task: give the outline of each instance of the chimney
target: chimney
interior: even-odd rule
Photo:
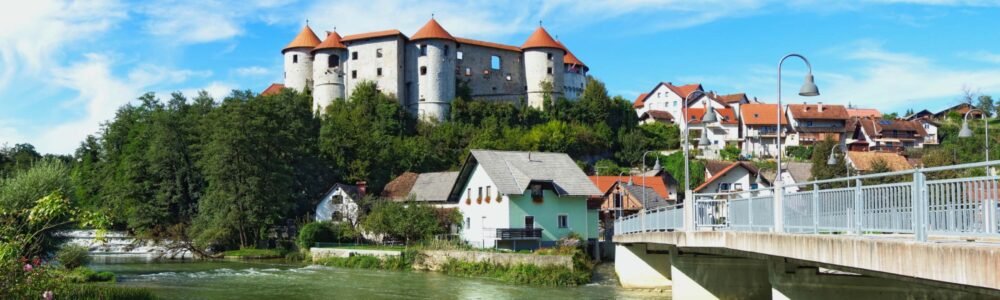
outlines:
[[[822,102],[818,102],[817,108],[818,106],[818,112],[823,112],[823,104]]]
[[[365,181],[358,181],[357,180],[356,185],[358,189],[358,193],[360,198],[364,198],[366,195],[367,182]]]

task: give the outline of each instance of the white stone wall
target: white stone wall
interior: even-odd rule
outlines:
[[[417,41],[409,44],[408,51],[416,52],[416,63],[417,89],[418,115],[421,119],[428,120],[444,121],[448,115],[451,102],[455,96],[455,58],[456,44],[451,41],[435,39]],[[426,46],[426,55],[419,55],[421,46]],[[421,74],[421,69],[425,69],[425,73]]]
[[[312,49],[306,48],[293,48],[284,52],[284,83],[285,87],[293,89],[299,92],[304,91],[306,86],[310,84],[312,80],[312,70],[313,62],[312,55],[308,52]]]
[[[456,60],[457,72],[456,80],[467,81],[472,91],[472,98],[479,100],[508,101],[517,103],[525,97],[526,86],[525,81],[525,70],[522,53],[517,51],[512,51],[469,44],[460,44],[459,49],[462,53],[462,59]],[[500,57],[500,70],[492,69],[492,56]]]
[[[328,106],[333,100],[345,98],[345,75],[347,51],[339,49],[323,49],[315,52],[314,57],[312,78],[314,83],[313,96],[314,110],[322,112],[322,109]],[[340,59],[338,64],[334,66],[329,65],[329,58],[337,55]]]
[[[495,247],[496,228],[510,228],[510,200],[506,195],[502,195],[502,201],[498,201],[496,186],[481,166],[477,165],[468,181],[464,183],[457,183],[463,186],[461,195],[458,199],[458,207],[463,217],[463,227],[460,235],[463,240],[476,247],[489,248]],[[490,202],[484,201],[477,203],[479,196],[479,188],[482,187],[485,199],[487,186],[490,187]],[[467,202],[467,198],[472,200]]]
[[[347,95],[348,99],[358,84],[364,81],[374,81],[383,93],[395,96],[405,104],[406,95],[403,93],[404,75],[403,69],[404,55],[403,49],[404,43],[401,36],[390,36],[349,42],[345,76],[347,85]],[[377,57],[377,49],[381,49],[382,57]],[[354,52],[358,52],[358,59],[352,59]],[[383,75],[378,76],[377,72],[380,67]],[[357,78],[352,77],[356,70]]]
[[[541,109],[544,103],[544,91],[542,87],[542,82],[550,82],[552,85],[551,98],[555,99],[563,96],[562,91],[564,70],[563,57],[565,54],[563,50],[550,48],[537,48],[533,49],[524,50],[525,74],[527,89],[527,100],[529,106]],[[551,75],[549,70],[551,67]]]

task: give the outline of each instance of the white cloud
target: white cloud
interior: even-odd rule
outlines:
[[[266,68],[258,66],[251,66],[249,67],[244,67],[238,68],[233,71],[236,75],[246,77],[268,75],[270,71]]]
[[[135,9],[146,17],[144,29],[152,35],[160,37],[167,41],[182,44],[203,43],[228,39],[245,34],[245,25],[250,22],[259,21],[269,24],[282,20],[289,13],[281,9],[294,1],[282,0],[230,1],[207,0],[160,0],[148,2]]]
[[[180,91],[189,99],[196,97],[200,91],[206,91],[216,102],[220,102],[227,96],[229,96],[234,89],[240,89],[234,85],[228,83],[220,82],[212,82],[207,85],[201,88],[191,89],[184,89]]]
[[[976,61],[992,63],[996,64],[1000,64],[1000,54],[986,51],[977,51],[975,52],[970,52],[960,53],[959,56],[968,59]]]

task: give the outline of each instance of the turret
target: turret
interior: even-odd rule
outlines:
[[[539,26],[521,47],[524,56],[525,74],[525,79],[527,91],[528,105],[539,109],[543,108],[545,94],[549,92],[552,100],[563,95],[563,58],[566,53],[564,47],[554,40],[544,28]],[[551,85],[551,89],[544,88]]]
[[[319,39],[307,24],[302,30],[282,51],[284,58],[284,79],[285,87],[301,92],[311,85],[312,67],[313,65],[311,51],[322,42]]]
[[[575,100],[579,98],[586,86],[587,80],[588,67],[570,51],[565,46],[562,42],[558,42],[567,51],[563,58],[564,68],[563,91],[566,98],[571,100]]]
[[[416,56],[416,73],[418,85],[417,102],[418,114],[422,119],[444,121],[449,114],[451,102],[455,97],[455,90],[456,80],[455,76],[456,62],[455,52],[457,47],[456,39],[441,26],[435,19],[431,18],[427,23],[410,38],[413,51],[417,51]]]
[[[315,47],[311,52],[314,59],[312,67],[312,77],[314,82],[313,91],[313,96],[314,110],[320,111],[336,99],[345,99],[345,79],[344,70],[346,69],[347,55],[347,48],[342,42],[342,37],[335,31],[333,32],[328,32],[326,39],[320,44]]]

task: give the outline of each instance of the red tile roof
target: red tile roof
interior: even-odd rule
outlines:
[[[634,101],[633,106],[635,108],[640,108],[644,107],[645,102],[650,95],[657,89],[662,85],[666,86],[670,90],[681,98],[685,98],[693,92],[696,91],[703,91],[701,84],[696,83],[679,86],[675,86],[670,82],[660,82],[648,93],[643,93]],[[726,106],[729,105],[724,103],[714,100]]]
[[[307,24],[294,39],[284,48],[283,47],[282,53],[288,50],[295,48],[312,48],[320,44],[321,42],[311,28]]]
[[[508,45],[490,42],[482,41],[459,37],[455,38],[458,43],[478,46],[497,49],[512,51],[517,52],[521,52],[521,49],[515,46]]]
[[[565,51],[564,47],[554,40],[552,37],[543,27],[539,26],[529,37],[525,42],[520,48],[524,50],[535,48],[551,48],[560,49]]]
[[[262,90],[261,95],[265,96],[279,94],[281,90],[285,87],[283,84],[275,83],[273,83],[263,91]]]
[[[818,104],[789,104],[787,109],[795,119],[808,119],[831,120],[847,120],[849,117],[846,107],[842,105]],[[820,107],[822,107],[822,111],[820,111]]]
[[[847,111],[849,117],[866,117],[881,118],[882,116],[880,111],[876,109],[860,109],[848,108]]]
[[[604,193],[607,193],[610,188],[620,180],[625,183],[629,182],[630,179],[633,185],[643,186],[643,176],[588,176],[591,181]],[[654,176],[647,176],[645,179],[645,186],[652,189],[663,198],[669,198],[669,192],[661,177]]]
[[[455,41],[457,40],[446,30],[432,17],[425,25],[414,34],[410,38],[411,41],[429,39],[441,39]]]
[[[324,49],[348,49],[342,42],[342,37],[338,33],[334,31],[335,32],[328,32],[325,40],[320,44],[313,49],[313,52]]]
[[[725,168],[720,171],[714,173],[712,177],[708,178],[700,185],[692,190],[696,192],[701,191],[707,187],[715,181],[721,178],[726,174],[737,167],[741,167],[747,170],[751,177],[751,183],[757,179],[753,177],[757,174],[758,170],[757,168],[745,162],[733,162],[732,164]],[[763,178],[765,182],[769,182],[767,178]]]
[[[748,104],[744,104],[740,106],[742,121],[747,125],[775,125],[778,119],[776,116],[778,108],[777,104],[750,103]],[[788,121],[782,109],[781,120],[782,125],[787,125]]]
[[[640,108],[644,107],[644,104],[645,100],[649,94],[650,93],[642,93],[634,100],[633,107],[636,108]]]
[[[729,124],[731,125],[738,124],[738,120],[735,116],[735,111],[731,108],[723,108],[721,109],[715,109],[718,115],[722,117],[721,122],[723,124]],[[686,114],[689,120],[687,123],[690,124],[701,124],[701,120],[706,110],[705,108],[690,108],[686,110]]]
[[[743,102],[749,102],[749,101],[745,93],[739,93],[724,95],[715,95],[714,93],[710,93],[712,99],[726,104],[731,104]]]
[[[643,113],[639,118],[640,120],[644,120],[648,118],[651,118],[655,120],[664,120],[672,122],[675,118],[669,112],[660,110],[650,110]]]
[[[415,183],[419,175],[419,174],[412,172],[405,172],[388,183],[383,189],[381,196],[395,200],[401,200],[407,198]]]
[[[391,29],[392,30],[387,30],[356,34],[350,35],[343,37],[342,42],[348,42],[367,39],[399,35],[404,35],[399,30]]]

